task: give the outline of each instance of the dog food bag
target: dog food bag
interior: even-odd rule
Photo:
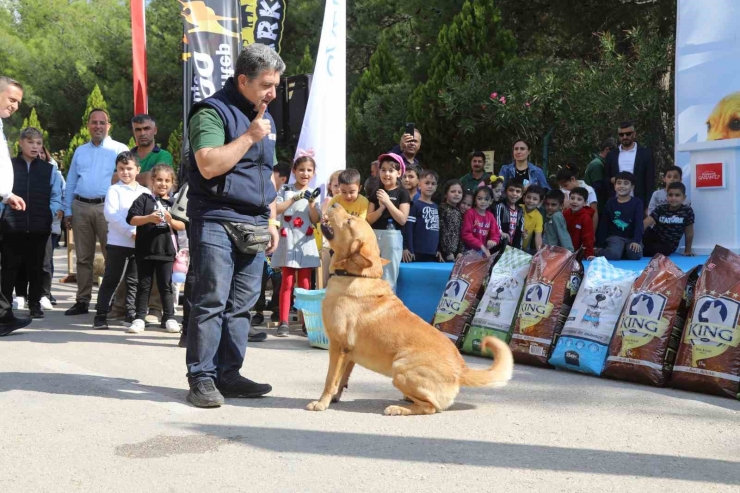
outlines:
[[[628,297],[633,283],[640,272],[616,268],[603,257],[598,257],[590,263],[583,282],[565,323],[549,362],[555,366],[594,375],[600,375],[607,357],[609,345],[623,307]]]
[[[509,343],[512,327],[531,262],[533,257],[521,250],[507,246],[504,252],[494,266],[490,276],[486,290],[477,308],[470,325],[465,333],[460,351],[481,356],[480,345],[484,336],[495,336]]]
[[[568,314],[581,282],[583,269],[575,254],[560,246],[544,246],[532,259],[514,327],[509,344],[516,362],[541,366],[548,366],[548,358]]]
[[[603,376],[656,386],[664,386],[670,377],[688,313],[693,301],[693,291],[701,268],[697,267],[684,274],[674,263],[661,254],[657,254],[634,283],[629,297],[624,307],[611,342]]]
[[[486,259],[476,252],[469,252],[456,261],[451,274],[437,308],[432,325],[441,331],[457,344],[476,308],[483,293],[491,268],[497,257],[495,254]]]
[[[740,257],[721,246],[716,246],[704,266],[694,291],[694,301],[688,323],[684,330],[672,375],[670,385],[678,388],[736,398],[740,398],[740,308]]]

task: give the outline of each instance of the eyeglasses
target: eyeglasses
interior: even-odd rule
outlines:
[[[630,131],[632,132],[618,132],[618,136],[620,137],[629,136],[634,134],[634,131]]]

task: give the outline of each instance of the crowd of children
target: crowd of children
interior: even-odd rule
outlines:
[[[331,254],[330,245],[322,241],[319,224],[331,206],[340,205],[351,215],[368,221],[375,232],[382,257],[388,261],[383,276],[395,290],[401,262],[453,262],[468,250],[487,257],[508,245],[534,254],[544,245],[557,245],[572,251],[581,251],[584,259],[600,256],[615,260],[674,253],[685,235],[684,255],[692,255],[694,215],[681,180],[681,168],[671,167],[665,174],[665,188],[654,193],[646,210],[641,200],[634,197],[635,177],[627,171],[616,175],[613,196],[600,211],[594,190],[579,179],[570,165],[555,175],[560,189],[549,190],[516,174],[508,179],[493,175],[470,191],[457,179],[447,180],[438,196],[439,174],[406,162],[399,154],[382,154],[375,163],[377,175],[364,182],[358,170],[350,169],[334,172],[326,185],[328,198],[319,203],[317,190],[309,188],[318,166],[311,153],[304,152],[291,164],[277,163],[273,175],[278,194],[276,207],[280,222],[278,249],[265,261],[261,295],[254,309],[253,324],[264,323],[263,310],[272,311],[272,321],[278,322],[277,336],[288,336],[293,287],[309,289],[314,269],[323,265],[319,284],[326,285]],[[109,188],[105,201],[105,217],[108,223],[107,262],[97,301],[94,329],[107,329],[107,315],[118,284],[125,283],[128,332],[142,332],[154,276],[164,305],[161,326],[168,332],[180,332],[174,316],[172,281],[173,264],[178,252],[177,232],[185,229],[185,224],[170,215],[177,183],[172,167],[161,165],[152,168],[148,187],[136,182],[140,170],[136,154],[123,151],[115,161],[119,181]],[[49,163],[40,131],[29,127],[21,133],[19,156],[13,160],[16,185],[28,188],[27,210],[2,213],[3,241],[2,245],[3,293],[8,299],[26,289],[31,317],[41,318],[52,293],[44,286],[53,250],[60,234],[53,227],[59,221],[64,184],[61,172]],[[265,296],[268,279],[272,282],[274,297],[268,302]]]

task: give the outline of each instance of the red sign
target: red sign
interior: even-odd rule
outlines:
[[[724,179],[724,168],[723,163],[704,163],[696,165],[696,170],[695,174],[696,180],[696,188],[724,188],[725,184]]]

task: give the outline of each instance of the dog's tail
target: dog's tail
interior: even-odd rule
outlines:
[[[507,344],[503,341],[495,337],[488,336],[483,338],[480,352],[484,353],[486,349],[490,349],[493,354],[494,361],[490,368],[485,370],[477,370],[466,368],[462,376],[460,384],[463,386],[471,387],[494,386],[498,387],[503,386],[512,378],[514,362],[512,353]]]

